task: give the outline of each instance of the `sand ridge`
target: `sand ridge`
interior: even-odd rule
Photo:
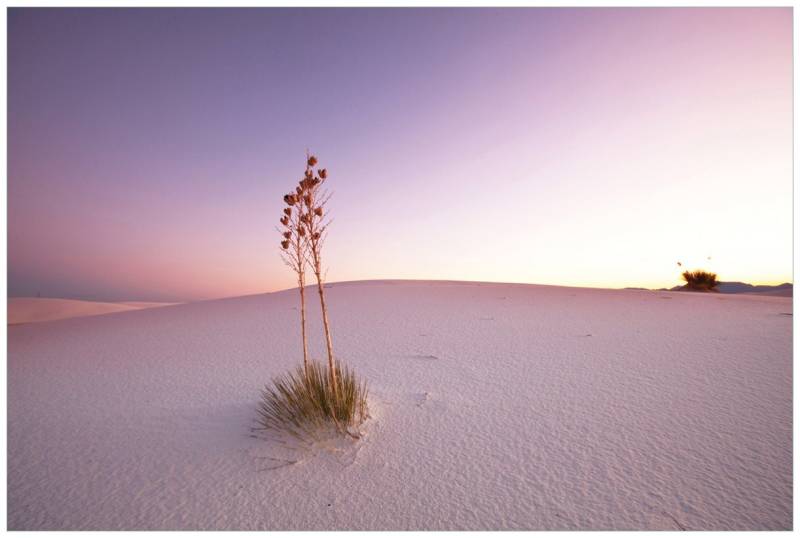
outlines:
[[[8,324],[13,325],[27,323],[33,323],[51,321],[76,317],[92,316],[104,314],[164,306],[168,306],[177,303],[139,302],[121,302],[113,303],[66,299],[50,298],[15,297],[8,299]]]

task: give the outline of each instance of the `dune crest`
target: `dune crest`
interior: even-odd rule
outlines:
[[[23,298],[8,298],[8,325],[42,322],[78,317],[91,316],[170,305],[174,303],[138,302],[124,302],[114,303],[52,298]]]

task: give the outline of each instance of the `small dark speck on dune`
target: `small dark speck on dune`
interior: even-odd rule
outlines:
[[[793,313],[788,313],[782,312],[778,314],[780,315],[789,316],[793,316]]]
[[[439,357],[431,354],[413,354],[415,355],[410,355],[405,358],[409,358],[412,359],[433,360],[438,360]]]

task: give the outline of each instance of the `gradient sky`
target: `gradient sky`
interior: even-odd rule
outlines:
[[[284,195],[302,176],[307,146],[329,170],[334,220],[326,247],[330,281],[388,278],[451,279],[612,287],[677,285],[678,262],[717,271],[721,279],[770,284],[792,280],[792,12],[790,8],[500,9],[10,9],[8,15],[8,252],[10,297],[35,295],[103,300],[198,300],[294,287],[294,275],[280,262],[276,226]]]

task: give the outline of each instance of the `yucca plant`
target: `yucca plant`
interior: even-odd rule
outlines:
[[[283,226],[281,246],[283,261],[297,273],[300,292],[304,365],[295,371],[273,379],[272,385],[264,388],[258,411],[258,421],[262,429],[282,430],[297,437],[314,436],[317,431],[333,425],[338,432],[358,437],[357,428],[368,416],[366,383],[358,379],[354,372],[334,359],[322,272],[321,249],[329,222],[323,218],[325,205],[330,195],[320,189],[327,176],[327,169],[314,170],[318,159],[307,153],[305,174],[293,193],[283,196],[287,206],[280,221]],[[322,313],[328,360],[326,365],[308,360],[305,324],[305,263],[310,263],[316,277]]]
[[[719,283],[717,280],[717,274],[701,270],[696,270],[694,271],[686,271],[682,273],[682,277],[686,284],[683,289],[686,289],[696,291],[717,291],[716,288]]]

